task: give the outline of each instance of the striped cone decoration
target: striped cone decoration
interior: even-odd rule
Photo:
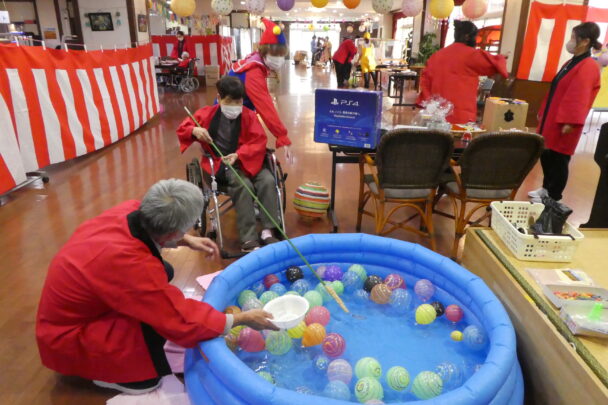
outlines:
[[[327,188],[315,182],[307,182],[296,190],[293,202],[295,209],[302,217],[312,219],[319,218],[325,215],[329,206],[330,198]]]

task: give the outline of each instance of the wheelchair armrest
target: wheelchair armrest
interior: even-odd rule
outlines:
[[[271,148],[266,148],[266,153],[269,154],[274,154],[276,150]]]

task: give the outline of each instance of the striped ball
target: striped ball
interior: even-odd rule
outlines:
[[[412,393],[418,398],[423,400],[427,400],[435,397],[441,394],[443,389],[443,383],[440,376],[434,372],[428,371],[424,371],[419,373],[414,380],[412,387]]]
[[[410,379],[408,371],[404,368],[399,366],[394,366],[388,370],[386,376],[386,380],[389,387],[396,391],[403,391],[409,384]]]
[[[328,189],[318,183],[313,182],[309,182],[297,188],[293,202],[295,209],[302,217],[311,218],[319,218],[325,215],[329,206],[330,198]]]

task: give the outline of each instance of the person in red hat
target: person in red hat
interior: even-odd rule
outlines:
[[[258,51],[249,55],[244,59],[234,63],[228,75],[237,77],[243,82],[245,89],[245,97],[243,101],[243,105],[259,114],[270,132],[276,137],[276,148],[284,148],[286,159],[291,162],[293,157],[289,147],[291,143],[287,130],[280,119],[267,86],[267,77],[271,71],[279,71],[283,65],[288,51],[286,40],[280,27],[268,19],[262,19],[265,28],[260,41]]]

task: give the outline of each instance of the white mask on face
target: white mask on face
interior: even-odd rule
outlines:
[[[577,45],[576,41],[574,39],[570,39],[567,43],[566,45],[566,49],[570,54],[574,54],[576,49]]]
[[[227,119],[231,120],[236,119],[240,114],[241,116],[243,106],[241,105],[221,105],[220,107],[222,112]]]
[[[264,62],[266,66],[270,69],[275,71],[280,70],[284,63],[285,59],[283,56],[275,56],[269,55],[265,57]]]

